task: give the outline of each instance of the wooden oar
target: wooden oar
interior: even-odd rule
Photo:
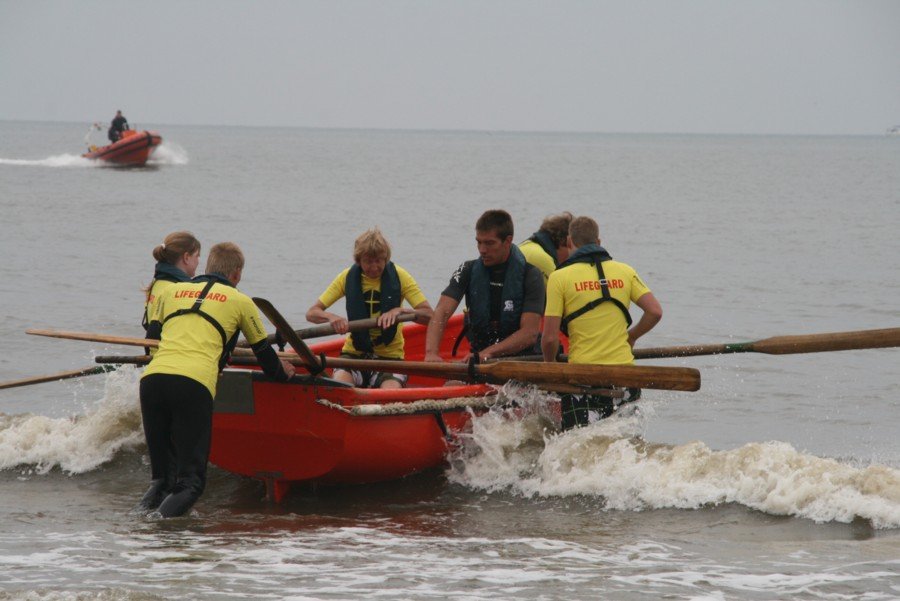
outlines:
[[[280,334],[303,361],[303,366],[312,373],[320,373],[324,368],[320,360],[313,353],[287,321],[268,300],[258,297],[253,297],[253,301],[272,323]]]
[[[115,365],[107,364],[83,369],[66,371],[51,375],[39,376],[4,382],[0,383],[0,389],[12,388],[47,382],[57,381],[110,372],[116,369]]]
[[[378,360],[364,360],[328,357],[323,367],[342,367],[367,371],[378,371],[427,376],[439,378],[470,380],[472,376],[493,383],[502,383],[513,380],[536,384],[553,384],[604,388],[614,386],[689,391],[700,390],[700,372],[693,368],[620,365],[576,365],[564,363],[550,363],[507,361],[470,366],[458,363],[438,363]],[[135,346],[157,346],[158,341],[153,340],[50,330],[28,330],[33,334],[80,340],[96,341]],[[315,362],[311,367],[309,357],[299,357],[300,365],[312,371],[319,371],[318,360],[301,340],[297,339],[295,343],[306,350]],[[253,353],[247,349],[235,349],[235,356],[247,356]],[[287,330],[292,338],[298,338],[288,325]],[[281,358],[292,359],[290,354],[278,353]]]
[[[131,337],[126,337],[74,331],[39,329],[27,329],[26,334],[66,339],[106,343],[111,344],[157,348],[159,344],[158,340]]]
[[[335,334],[333,325],[328,323],[318,325],[294,331],[303,340]],[[369,318],[360,320],[348,321],[349,331],[353,332],[366,330],[378,327],[377,318]],[[407,322],[416,320],[420,316],[416,313],[404,313],[397,316],[396,322]],[[249,343],[245,340],[241,340],[236,347],[245,348],[249,348]],[[276,335],[272,334],[267,337],[267,342],[272,345],[276,340]]]
[[[455,363],[435,363],[385,360],[366,360],[337,357],[323,358],[324,364],[320,363],[279,312],[266,299],[254,298],[254,302],[268,317],[301,358],[309,371],[316,373],[327,367],[339,367],[358,370],[400,373],[437,377],[448,379],[455,378],[500,383],[513,380],[536,384],[602,388],[613,386],[690,391],[700,390],[700,373],[697,369],[678,367],[653,367],[622,365],[573,365],[557,363],[534,364],[510,361],[484,365],[471,365]]]
[[[770,354],[792,354],[837,351],[896,347],[900,346],[900,328],[881,329],[805,335],[777,336],[755,341],[724,344],[714,344],[635,349],[634,353],[635,359],[649,359],[752,352]]]
[[[609,390],[609,386],[620,386],[626,388],[654,388],[662,390],[675,390],[692,391],[700,389],[700,371],[687,367],[659,367],[628,365],[570,365],[566,363],[530,363],[522,361],[499,361],[491,364],[475,365],[471,374],[466,363],[427,363],[420,361],[393,361],[386,359],[348,359],[341,357],[325,357],[325,368],[338,367],[368,371],[382,371],[451,380],[470,380],[473,373],[477,379],[494,384],[502,384],[510,380],[525,382],[553,392],[585,393],[619,397],[623,396],[622,391]],[[132,363],[143,365],[151,360],[147,355],[132,357],[97,357],[97,363]],[[292,353],[278,353],[279,357],[301,367],[306,367],[304,360]],[[255,358],[244,355],[231,360],[232,365],[258,365]]]
[[[605,387],[614,386],[689,391],[700,390],[700,372],[694,368],[620,365],[591,365],[559,363],[541,363],[506,361],[471,366],[460,363],[439,363],[381,360],[364,360],[326,357],[324,367],[336,367],[369,371],[401,373],[450,379],[454,378],[464,380],[481,379],[490,383],[503,383],[512,380],[535,384],[555,384],[592,387]]]

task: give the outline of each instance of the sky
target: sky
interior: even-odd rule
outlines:
[[[176,0],[126,1],[0,0],[0,120],[108,122],[118,108],[134,123],[449,130],[779,134],[881,134],[900,121],[900,0],[631,0],[615,1],[443,0],[298,0],[290,1]]]

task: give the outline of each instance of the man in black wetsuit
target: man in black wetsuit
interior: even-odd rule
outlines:
[[[544,279],[539,269],[528,263],[519,248],[513,244],[513,224],[511,216],[504,210],[488,210],[476,222],[476,236],[479,258],[465,262],[457,269],[441,296],[427,330],[425,361],[443,361],[439,354],[440,344],[448,321],[465,295],[467,308],[465,332],[472,352],[477,352],[480,360],[497,357],[533,353],[541,323],[545,300]]]
[[[112,121],[108,131],[108,137],[110,141],[114,143],[120,139],[123,131],[130,129],[126,118],[122,114],[121,110],[117,110],[116,115]]]

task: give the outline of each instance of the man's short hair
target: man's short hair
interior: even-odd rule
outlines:
[[[495,231],[498,237],[502,240],[514,235],[514,228],[512,219],[509,213],[504,210],[495,209],[486,211],[483,213],[476,223],[476,231],[483,232]]]
[[[586,216],[581,216],[573,219],[569,226],[569,233],[575,246],[580,247],[589,244],[596,244],[599,239],[599,228],[597,222],[591,218]]]
[[[355,241],[354,248],[353,259],[358,264],[363,256],[369,256],[378,257],[383,256],[389,261],[391,257],[391,248],[389,244],[378,227],[376,227],[361,234]]]
[[[227,277],[244,266],[244,256],[240,248],[235,244],[231,242],[223,242],[214,245],[209,252],[206,268],[206,274],[218,273]]]
[[[565,246],[567,237],[569,234],[569,226],[574,216],[567,211],[556,215],[552,215],[545,218],[540,226],[539,230],[548,234],[555,247]]]

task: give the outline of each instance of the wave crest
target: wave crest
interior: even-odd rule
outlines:
[[[57,466],[64,471],[73,474],[88,472],[113,459],[119,451],[139,448],[144,442],[138,398],[138,380],[141,372],[130,365],[106,375],[104,396],[98,403],[84,414],[65,418],[51,418],[39,415],[25,414],[12,416],[0,414],[0,470],[26,465],[32,465],[37,473],[44,474]]]
[[[640,437],[644,418],[639,414],[617,416],[561,435],[546,424],[546,401],[543,410],[534,405],[513,420],[508,411],[494,411],[474,418],[472,432],[463,437],[461,447],[453,455],[448,476],[453,482],[488,491],[506,490],[525,496],[559,497],[578,495],[603,497],[607,509],[639,511],[666,508],[694,509],[725,503],[735,503],[773,515],[789,515],[821,522],[850,522],[857,518],[869,519],[875,528],[900,528],[900,471],[883,465],[859,466],[803,453],[784,441],[753,442],[732,450],[716,451],[698,440],[681,445],[650,443]],[[641,410],[653,409],[645,400]]]

